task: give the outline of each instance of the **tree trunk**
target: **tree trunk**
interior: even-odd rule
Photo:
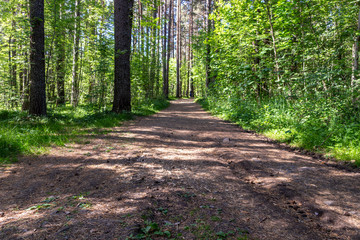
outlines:
[[[65,49],[63,48],[63,44],[60,44],[59,47],[59,55],[57,59],[57,64],[56,68],[57,76],[57,105],[65,105]]]
[[[194,97],[194,87],[192,75],[193,59],[192,43],[193,31],[193,0],[189,0],[191,1],[190,4],[191,4],[190,9],[191,9],[190,14],[190,28],[189,33],[190,31],[189,42],[190,40],[189,45],[190,52],[189,59],[190,57],[189,63],[190,63],[189,67],[190,79],[190,97]]]
[[[166,36],[166,25],[165,28],[165,34],[164,32],[165,39],[164,37],[166,52],[167,50],[167,55],[165,61],[165,73],[164,80],[163,91],[165,98],[168,98],[169,96],[169,68],[170,58],[171,48],[170,44],[171,42],[171,38],[172,18],[172,6],[173,0],[170,0],[169,7],[169,13],[168,17],[169,21],[168,24],[167,39]],[[164,13],[165,18],[166,17],[166,13]]]
[[[130,65],[131,43],[132,17],[133,0],[114,0],[115,14],[114,18],[115,20],[115,68],[114,91],[113,112],[119,113],[123,111],[131,111],[131,92]]]
[[[78,73],[79,65],[78,61],[79,57],[80,34],[80,8],[81,0],[76,0],[75,5],[75,21],[74,36],[73,55],[73,59],[72,80],[72,84],[71,99],[71,103],[74,107],[78,105],[79,97],[79,78]]]
[[[142,21],[143,11],[143,7],[141,1],[142,0],[138,0],[139,16],[139,47],[140,51],[139,52],[141,57],[141,54],[143,54],[143,30]]]
[[[23,69],[23,85],[22,104],[22,110],[25,111],[29,110],[30,104],[30,86],[29,77],[30,79],[29,72],[29,68],[30,70],[29,63],[29,56],[28,52],[25,52],[24,55],[25,61]]]
[[[353,60],[352,65],[352,69],[351,82],[350,84],[352,93],[354,93],[355,84],[356,80],[356,74],[358,70],[359,60],[359,53],[358,55],[359,50],[360,32],[360,11],[359,11],[357,27],[357,31],[355,35],[354,40],[352,51],[352,56]],[[354,95],[353,97],[353,102],[354,100]]]
[[[44,43],[44,0],[30,0],[30,21],[31,25],[30,46],[31,51],[30,52],[30,79],[31,83],[30,88],[30,98],[29,113],[35,115],[46,115],[46,102],[45,79],[45,66]]]
[[[161,27],[155,29],[157,29],[156,49],[156,69],[155,92],[155,96],[157,97],[159,96],[160,84],[160,78],[161,60],[161,55],[160,51],[161,47]],[[161,26],[162,13],[161,9],[162,9],[160,4],[158,7],[158,26]]]
[[[211,24],[210,16],[211,12],[211,4],[212,4],[211,0],[207,0],[207,4],[206,23],[207,32],[206,43],[206,87],[209,87],[211,84],[211,65],[210,67],[211,61],[211,55],[210,57],[211,51],[211,47],[209,41],[210,40]]]
[[[269,22],[270,26],[270,31],[273,43],[274,58],[276,70],[277,78],[279,82],[280,79],[279,67],[277,54],[276,39],[274,29],[272,21],[272,13],[270,7],[269,0],[265,0],[266,8]]]
[[[156,42],[157,36],[157,28],[154,24],[151,28],[152,33],[151,46],[152,47],[151,52],[151,58],[149,80],[149,85],[150,97],[153,98],[154,96],[154,88],[156,84],[155,78],[156,78],[157,59],[156,54],[156,46],[157,40]],[[153,19],[156,19],[157,17],[157,6],[156,2],[154,2]]]
[[[262,96],[262,92],[263,80],[259,73],[257,72],[260,71],[260,64],[261,60],[259,54],[259,39],[258,41],[259,32],[260,31],[256,30],[256,37],[253,42],[254,51],[253,66],[253,73],[257,83],[256,90],[256,92],[257,102],[260,103]],[[260,10],[257,11],[260,13]]]
[[[10,74],[10,84],[11,88],[10,97],[11,107],[13,107],[17,105],[17,101],[14,99],[18,96],[17,81],[17,65],[16,60],[17,56],[16,45],[16,41],[15,37],[10,37],[9,42],[9,54]],[[13,20],[13,30],[16,28],[15,23]]]
[[[169,9],[169,19],[168,28],[167,47],[167,51],[166,70],[166,74],[167,90],[169,93],[169,78],[170,68],[171,48],[172,39],[174,35],[173,28],[174,30],[174,17],[173,8],[174,0],[170,0]]]
[[[186,96],[188,97],[190,96],[191,98],[191,70],[192,66],[191,64],[192,58],[191,60],[191,55],[192,31],[192,24],[193,16],[192,18],[193,8],[193,2],[194,1],[190,0],[189,4],[190,4],[189,22],[188,37],[189,35],[188,49],[187,58],[188,56],[188,60],[187,79],[187,83]]]
[[[64,32],[62,27],[59,33],[60,33],[60,37],[58,36],[56,40],[57,53],[56,68],[56,75],[57,95],[57,103],[56,101],[57,106],[61,105],[65,105],[65,62],[66,54],[64,37],[65,35],[65,30]],[[59,21],[62,22],[62,14],[61,7],[62,7],[60,4],[59,9]]]
[[[166,55],[167,45],[167,40],[166,36],[167,32],[167,23],[168,22],[164,21],[163,38],[162,58],[163,66],[163,94],[165,98],[168,98],[168,86],[166,80],[167,61]],[[167,11],[167,1],[165,0],[164,7],[163,16],[165,21],[167,15],[166,13]]]
[[[181,94],[180,74],[181,58],[181,0],[177,0],[177,40],[176,47],[177,51],[176,56],[176,70],[177,74],[176,85],[176,97],[179,98],[180,98]]]

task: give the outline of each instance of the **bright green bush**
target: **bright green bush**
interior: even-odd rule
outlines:
[[[284,99],[275,98],[264,100],[260,103],[253,99],[244,99],[229,97],[225,98],[209,96],[207,99],[199,99],[199,103],[205,108],[224,119],[233,121],[237,123],[245,129],[249,129],[254,130],[278,141],[287,143],[291,145],[318,152],[334,157],[340,160],[355,160],[358,165],[360,165],[360,118],[359,113],[352,111],[340,104],[322,99],[317,99],[309,100],[299,99],[295,101],[291,101]]]
[[[76,136],[89,133],[89,128],[93,132],[99,131],[102,128],[108,128],[118,126],[124,121],[130,119],[135,115],[149,115],[167,107],[170,103],[164,99],[157,99],[153,100],[149,100],[133,107],[133,113],[128,113],[116,114],[109,111],[99,112],[97,108],[93,106],[87,105],[80,106],[76,108],[70,107],[60,107],[55,110],[50,110],[47,117],[29,117],[25,112],[9,111],[0,111],[0,163],[7,163],[16,160],[16,156],[20,154],[34,154],[42,152],[48,147],[52,145],[63,145],[68,142]]]

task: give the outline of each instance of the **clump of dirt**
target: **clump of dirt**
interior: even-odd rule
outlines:
[[[173,102],[169,108],[153,116],[140,118],[113,129],[109,134],[84,137],[84,141],[61,148],[55,148],[47,155],[36,157],[23,157],[18,163],[0,170],[0,239],[212,239],[360,239],[360,201],[359,172],[338,168],[300,152],[285,148],[251,132],[243,131],[238,127],[211,116],[190,100],[179,100]]]

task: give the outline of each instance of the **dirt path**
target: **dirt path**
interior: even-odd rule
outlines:
[[[157,239],[349,239],[360,239],[360,173],[340,170],[304,155],[283,149],[261,137],[242,131],[237,127],[211,116],[189,100],[174,101],[167,110],[153,116],[138,119],[103,136],[89,136],[80,143],[62,148],[55,148],[49,155],[33,158],[25,158],[10,168],[0,169],[0,239],[125,239],[135,235]]]

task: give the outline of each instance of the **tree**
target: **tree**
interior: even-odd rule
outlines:
[[[58,30],[61,34],[56,39],[57,55],[56,66],[57,94],[57,99],[56,104],[59,105],[65,105],[65,60],[66,56],[65,43],[64,35],[65,37],[65,32],[63,28],[62,28]],[[59,8],[59,21],[61,22],[64,20],[62,14],[62,6],[60,3]]]
[[[132,11],[134,0],[114,0],[115,13],[114,17],[115,25],[115,70],[114,89],[113,112],[119,113],[123,111],[131,111],[131,90],[130,67],[131,39],[132,25],[132,19],[133,11]]]
[[[181,85],[180,80],[181,82],[180,76],[181,58],[181,15],[181,0],[177,0],[177,26],[177,32],[176,39],[177,37],[176,50],[176,93],[176,97],[179,98],[181,94]]]
[[[75,21],[74,34],[73,55],[73,59],[72,80],[72,86],[71,99],[71,103],[74,107],[78,105],[79,97],[79,72],[78,74],[79,68],[79,54],[80,34],[80,24],[81,2],[80,0],[76,0],[75,3],[75,16],[74,14]]]
[[[354,90],[356,79],[356,71],[357,73],[359,62],[358,64],[359,59],[359,55],[358,50],[359,52],[360,31],[360,12],[359,10],[357,26],[357,30],[355,34],[353,46],[352,51],[353,62],[352,63],[352,70],[351,81],[350,85],[351,85],[352,92],[354,92]],[[354,100],[354,96],[352,98],[353,102]]]
[[[46,107],[45,75],[45,66],[44,43],[44,0],[30,0],[30,21],[31,25],[30,46],[30,83],[30,98],[29,113],[35,115],[46,115],[47,110]]]
[[[271,6],[269,2],[269,0],[265,0],[267,14],[270,26],[270,31],[272,39],[273,44],[274,58],[277,76],[277,80],[280,81],[279,67],[277,54],[276,39],[273,24],[273,19],[272,21],[273,16],[272,15]]]
[[[193,83],[192,74],[193,58],[192,44],[193,30],[193,0],[190,0],[190,9],[189,28],[189,39],[188,54],[189,58],[188,73],[188,90],[190,90],[190,97],[194,97],[194,91],[193,87],[194,87]],[[189,95],[189,93],[186,94]]]
[[[165,20],[164,27],[164,34],[163,47],[164,45],[163,54],[163,94],[165,98],[169,98],[169,69],[170,63],[171,43],[171,39],[172,19],[172,8],[173,0],[170,0],[169,6],[168,21],[168,31],[167,29],[167,25]],[[164,17],[166,20],[167,2],[165,2],[165,3],[164,13]]]
[[[207,39],[206,37],[206,86],[208,87],[210,86],[212,82],[211,73],[211,46],[209,40],[210,40],[211,26],[211,21],[210,17],[212,6],[212,2],[211,0],[207,0],[206,3],[206,32]]]

